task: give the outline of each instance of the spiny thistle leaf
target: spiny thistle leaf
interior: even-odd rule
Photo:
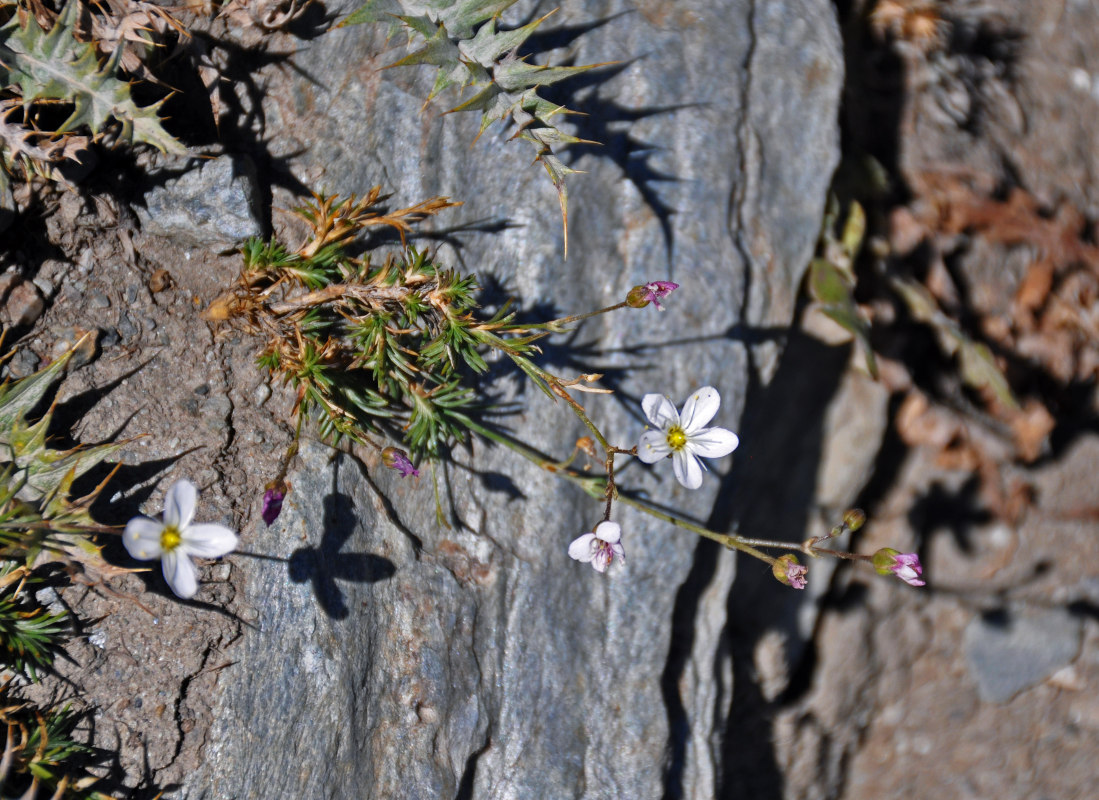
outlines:
[[[17,420],[7,434],[17,465],[24,469],[27,489],[32,499],[37,499],[55,492],[60,483],[72,472],[74,478],[82,475],[121,448],[126,442],[112,443],[87,447],[79,447],[69,450],[55,450],[47,448],[45,435],[52,421],[52,411],[46,414],[35,424],[28,426],[21,420]]]
[[[65,365],[82,342],[78,344],[43,370],[13,383],[0,386],[0,558],[17,559],[32,563],[41,552],[69,562],[77,562],[103,575],[112,570],[100,556],[100,549],[87,536],[98,529],[87,510],[102,489],[103,483],[87,497],[76,501],[70,500],[71,488],[75,480],[127,443],[121,442],[58,451],[49,447],[46,435],[52,421],[52,409],[32,424],[25,418],[41,401],[51,386],[60,378]]]
[[[57,132],[64,132],[83,125],[100,134],[112,118],[120,122],[122,140],[150,144],[167,153],[184,154],[187,148],[165,131],[156,113],[161,103],[139,108],[131,98],[129,84],[115,78],[121,48],[101,67],[93,45],[78,42],[73,35],[79,12],[79,2],[70,0],[52,29],[45,31],[32,20],[21,26],[17,14],[0,31],[0,84],[18,86],[25,106],[40,100],[60,100],[72,103],[75,109]]]
[[[480,134],[496,122],[510,117],[520,131],[516,137],[531,143],[536,149],[535,161],[542,161],[559,196],[567,255],[568,240],[566,176],[578,172],[563,165],[555,149],[583,141],[558,129],[558,120],[569,110],[538,97],[535,90],[603,65],[595,64],[572,67],[557,67],[529,64],[517,55],[517,50],[549,15],[515,29],[499,31],[495,20],[517,0],[370,0],[341,23],[345,25],[380,22],[387,18],[401,21],[409,37],[412,52],[391,66],[430,65],[438,70],[428,100],[450,87],[473,87],[474,95],[447,112],[481,111]]]
[[[61,376],[65,366],[76,349],[65,353],[46,367],[33,374],[13,383],[6,382],[0,386],[0,444],[11,444],[11,431],[17,421],[23,421],[26,415],[38,405],[49,389]]]

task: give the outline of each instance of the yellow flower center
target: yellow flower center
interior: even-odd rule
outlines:
[[[687,436],[680,427],[673,427],[668,431],[667,438],[667,443],[671,449],[677,451],[682,449],[687,442]]]
[[[174,550],[181,542],[181,537],[177,529],[166,525],[162,532],[160,541],[161,549],[166,553]]]

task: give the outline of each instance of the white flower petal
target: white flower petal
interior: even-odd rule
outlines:
[[[184,599],[188,599],[194,596],[197,591],[197,583],[196,568],[189,558],[178,549],[164,554],[162,558],[162,567],[165,579],[172,590],[176,595]]]
[[[645,395],[642,400],[642,409],[653,426],[665,431],[674,425],[679,424],[679,415],[673,403],[665,396],[653,393]]]
[[[709,458],[718,458],[727,455],[735,450],[740,442],[737,435],[725,429],[716,427],[701,430],[696,434],[689,437],[688,448],[698,456]]]
[[[569,556],[574,559],[585,563],[591,561],[595,553],[592,543],[596,537],[594,533],[586,533],[577,538],[569,545],[568,552]]]
[[[611,563],[612,555],[609,548],[600,548],[594,552],[591,563],[594,569],[603,574]]]
[[[611,545],[611,549],[616,557],[624,563],[625,559],[624,549],[622,545],[617,543]]]
[[[206,558],[215,558],[226,554],[234,550],[238,543],[238,537],[233,531],[222,525],[209,523],[189,525],[181,534],[181,548],[191,555]]]
[[[655,463],[665,457],[672,451],[667,442],[667,434],[662,430],[651,430],[643,433],[639,439],[638,448],[638,458],[645,463]]]
[[[160,541],[164,525],[147,517],[140,516],[132,519],[127,523],[123,536],[123,543],[126,549],[132,557],[141,560],[152,560],[160,557],[162,553]]]
[[[685,487],[692,490],[700,488],[702,481],[702,465],[698,458],[685,449],[673,453],[673,469],[676,479]]]
[[[708,385],[697,390],[685,401],[680,419],[683,430],[688,436],[701,430],[716,414],[720,405],[720,395],[716,389]]]
[[[611,544],[615,544],[619,542],[621,538],[621,529],[619,524],[612,521],[602,521],[595,528],[594,535],[603,541]]]
[[[186,480],[179,480],[168,489],[164,499],[164,509],[163,518],[165,525],[173,527],[180,531],[186,528],[193,518],[197,500],[197,490],[193,484]]]

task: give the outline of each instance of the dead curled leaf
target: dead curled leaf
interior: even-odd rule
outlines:
[[[1010,422],[1017,453],[1023,462],[1032,463],[1045,451],[1049,436],[1055,428],[1057,422],[1044,405],[1035,400],[1028,400],[1020,411],[1014,414]]]

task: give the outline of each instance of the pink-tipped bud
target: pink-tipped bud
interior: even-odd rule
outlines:
[[[290,484],[284,480],[275,480],[266,486],[262,504],[261,516],[267,526],[271,525],[280,515],[285,497],[290,491]]]
[[[792,554],[786,554],[775,560],[772,569],[774,577],[782,583],[796,589],[805,589],[807,584],[806,578],[807,567],[800,564],[796,556]]]
[[[385,466],[400,473],[402,477],[414,476],[419,478],[419,472],[411,462],[406,452],[396,447],[386,447],[382,452],[382,460]]]
[[[660,311],[664,310],[661,300],[679,287],[679,284],[667,281],[656,281],[633,287],[628,293],[626,302],[629,307],[636,308],[643,308],[652,303]]]
[[[913,586],[924,586],[926,582],[921,579],[923,568],[916,553],[905,554],[891,548],[884,548],[876,551],[872,558],[872,562],[878,574],[887,575],[892,574],[909,584]]]

